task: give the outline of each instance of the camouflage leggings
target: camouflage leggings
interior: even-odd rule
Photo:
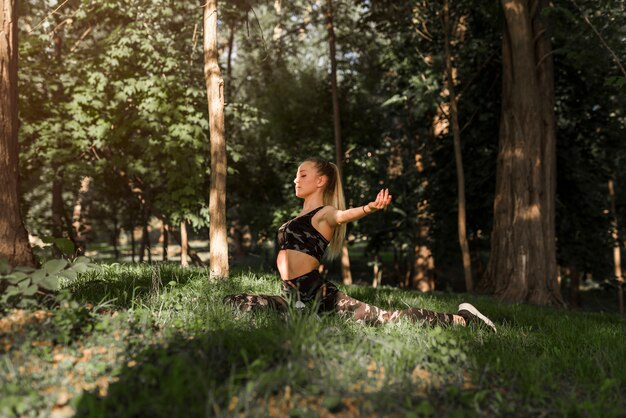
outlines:
[[[343,317],[352,318],[358,322],[369,324],[378,324],[392,322],[405,318],[426,325],[451,325],[456,323],[463,324],[463,320],[455,315],[435,312],[419,308],[410,308],[402,310],[386,310],[355,299],[338,290],[333,283],[322,278],[318,272],[316,270],[292,280],[283,281],[283,295],[256,295],[242,294],[226,296],[223,301],[232,304],[244,311],[251,311],[261,309],[271,309],[283,312],[287,311],[290,303],[319,301],[319,312],[335,312]]]

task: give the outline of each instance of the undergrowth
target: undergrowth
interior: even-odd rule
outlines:
[[[374,327],[308,311],[241,313],[222,303],[223,296],[237,292],[278,294],[281,286],[276,276],[245,272],[236,273],[229,280],[211,281],[207,269],[183,269],[172,264],[152,265],[114,265],[87,272],[62,283],[78,303],[49,310],[11,311],[0,323],[0,416],[162,416],[452,416],[624,416],[626,408],[622,395],[626,380],[625,320],[616,315],[571,312],[528,306],[503,304],[475,296],[466,298],[497,322],[498,334],[467,328],[428,328],[407,322]],[[422,294],[390,288],[374,289],[356,286],[342,289],[354,297],[385,307],[418,306],[438,311],[453,312],[464,294]]]

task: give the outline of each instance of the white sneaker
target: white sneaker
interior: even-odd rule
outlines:
[[[468,303],[461,303],[458,307],[458,315],[462,317],[466,320],[467,326],[471,323],[476,323],[485,325],[495,332],[497,332],[494,324],[491,320],[481,313],[472,304]]]

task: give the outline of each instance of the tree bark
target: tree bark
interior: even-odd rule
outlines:
[[[130,232],[131,238],[131,259],[133,263],[135,262],[136,250],[136,242],[135,238],[134,229],[135,229],[133,224],[131,224]]]
[[[84,254],[87,240],[91,232],[91,225],[89,221],[90,202],[91,202],[90,194],[92,178],[85,175],[82,180],[74,206],[72,214],[72,225],[74,232],[77,249],[77,254]]]
[[[337,79],[336,47],[333,18],[333,9],[332,0],[327,0],[326,15],[326,19],[328,34],[328,39],[330,55],[331,71],[331,89],[333,109],[334,138],[335,144],[336,164],[339,170],[339,175],[343,178],[343,156],[341,136],[341,132],[340,111],[338,94]],[[343,284],[350,285],[353,281],[351,271],[349,253],[346,240],[344,241],[342,249],[341,261]]]
[[[504,30],[502,46],[503,74],[499,148],[494,206],[494,223],[491,241],[491,252],[486,274],[480,285],[481,289],[494,292],[501,299],[516,302],[527,302],[535,304],[565,306],[557,281],[555,238],[556,141],[555,130],[553,66],[550,42],[540,18],[541,11],[548,0],[501,0],[504,11]]]
[[[2,188],[0,195],[0,258],[6,258],[11,266],[21,265],[28,266],[34,266],[35,262],[28,238],[28,234],[23,223],[19,202],[19,181],[18,168],[19,164],[18,141],[18,42],[17,19],[17,0],[0,0],[0,184]]]
[[[181,249],[181,266],[185,268],[189,266],[188,257],[188,239],[187,234],[186,221],[182,220],[180,224],[181,242],[180,241]]]
[[[169,233],[169,225],[165,219],[163,219],[162,222],[162,243],[163,261],[167,261],[168,259],[168,255]]]
[[[575,267],[569,267],[570,285],[570,309],[581,309],[582,305],[580,295],[580,281],[581,275]]]
[[[224,130],[224,82],[221,76],[218,60],[217,33],[217,0],[208,0],[204,7],[204,72],[207,92],[209,117],[211,152],[210,199],[209,207],[210,215],[210,270],[212,276],[221,277],[229,277],[227,232],[226,223],[226,188],[227,160]]]
[[[608,188],[610,200],[611,218],[611,236],[613,243],[614,274],[617,282],[617,288],[618,310],[622,315],[624,312],[623,287],[624,279],[622,274],[621,259],[621,253],[619,237],[619,231],[617,219],[616,204],[616,200],[613,177],[608,180]]]
[[[463,162],[461,150],[460,129],[458,118],[457,99],[455,94],[450,43],[449,28],[449,7],[448,0],[444,0],[443,5],[443,16],[444,42],[447,88],[449,93],[450,109],[448,117],[451,123],[453,133],[455,161],[457,176],[458,210],[458,237],[462,255],[465,283],[467,292],[473,292],[473,285],[471,261],[469,246],[467,237],[466,214],[465,184]]]
[[[53,237],[58,238],[62,238],[64,229],[63,220],[64,216],[63,215],[64,210],[62,192],[63,194],[63,188],[62,175],[60,171],[54,170],[53,174],[54,178],[52,183],[51,216],[51,232]]]

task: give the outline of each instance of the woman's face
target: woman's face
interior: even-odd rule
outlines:
[[[310,195],[322,187],[324,183],[323,178],[318,172],[314,162],[307,161],[301,164],[298,168],[295,179],[294,178],[295,192],[296,196],[300,198],[304,198]]]

